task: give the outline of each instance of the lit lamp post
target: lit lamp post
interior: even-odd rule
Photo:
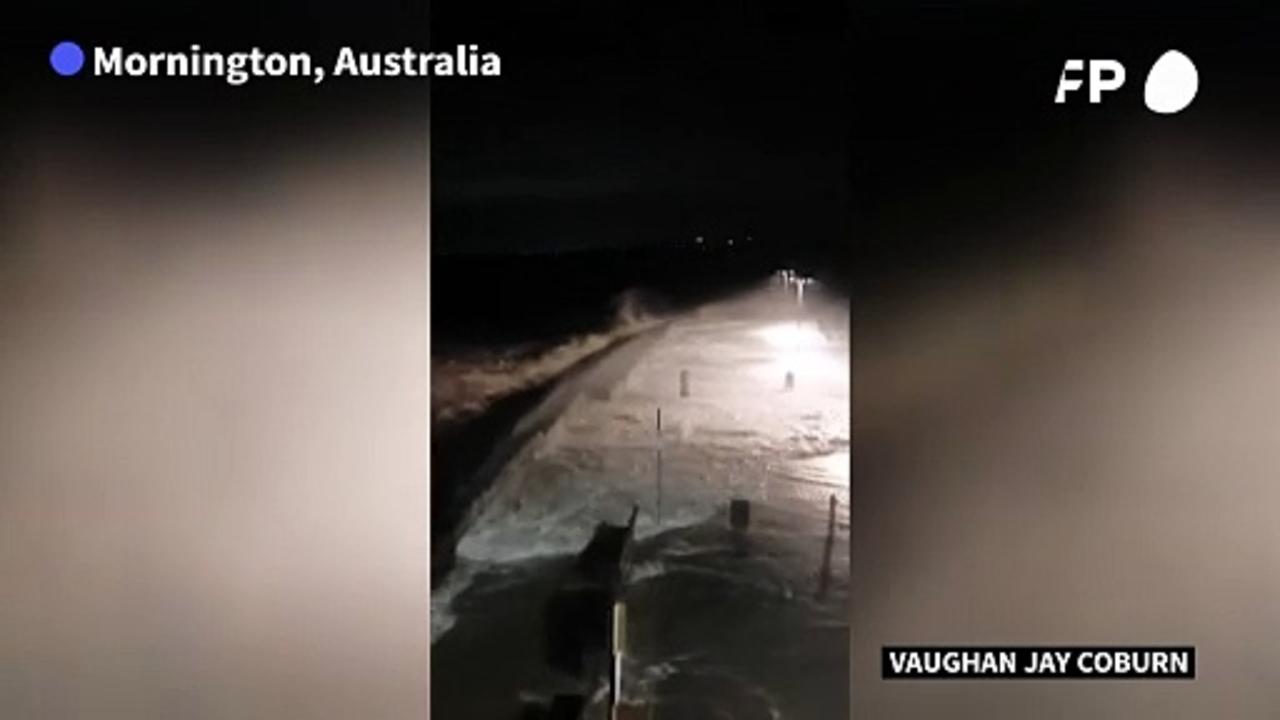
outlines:
[[[813,279],[805,277],[797,277],[794,281],[796,291],[797,305],[803,306],[804,302],[804,294],[806,286],[813,283]]]

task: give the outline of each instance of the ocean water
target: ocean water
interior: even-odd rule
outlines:
[[[628,647],[624,668],[624,698],[653,706],[657,718],[829,718],[848,714],[849,327],[846,300],[811,286],[800,304],[793,288],[775,280],[726,299],[644,322],[588,367],[562,380],[515,425],[534,423],[537,429],[497,470],[492,486],[457,541],[455,571],[433,591],[433,709],[448,717],[515,717],[521,700],[567,691],[594,692],[544,666],[540,607],[599,521],[624,522],[632,507],[639,507],[634,569],[626,590]],[[751,502],[751,521],[745,531],[730,528],[727,508],[733,498]]]

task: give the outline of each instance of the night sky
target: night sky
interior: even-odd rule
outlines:
[[[844,210],[847,121],[844,63],[847,9],[842,5],[776,5],[767,11],[744,2],[612,4],[568,1],[514,5],[501,13],[470,3],[450,1],[433,4],[433,46],[475,41],[503,55],[503,77],[495,81],[436,81],[433,91],[434,251],[445,253],[535,253],[691,242],[697,234],[720,240],[751,235],[757,242],[822,246],[838,242]]]

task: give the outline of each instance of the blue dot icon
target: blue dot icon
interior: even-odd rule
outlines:
[[[50,55],[50,63],[56,73],[62,76],[69,76],[74,75],[82,69],[84,62],[84,53],[80,46],[73,42],[65,41],[55,45]]]

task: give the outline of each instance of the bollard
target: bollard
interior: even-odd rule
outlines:
[[[790,390],[794,389],[795,380],[793,371],[787,371],[784,378],[784,387],[786,390]]]
[[[690,393],[689,386],[689,374],[687,370],[681,370],[680,375],[680,397],[689,397]]]

